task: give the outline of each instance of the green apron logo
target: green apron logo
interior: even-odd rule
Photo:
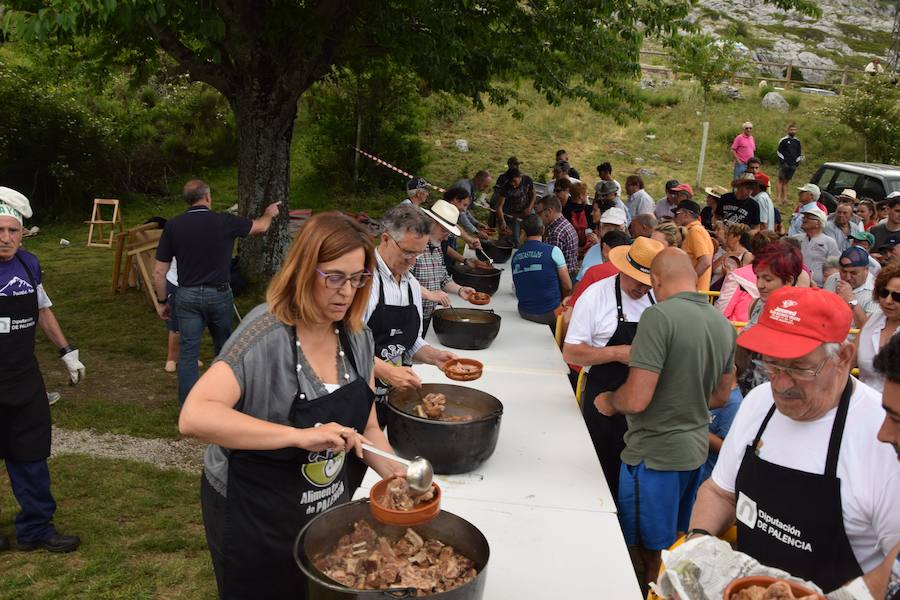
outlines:
[[[322,452],[310,452],[306,463],[302,466],[301,470],[306,480],[312,484],[319,487],[324,487],[330,485],[341,472],[343,467],[345,456],[345,451],[335,454],[330,450]]]

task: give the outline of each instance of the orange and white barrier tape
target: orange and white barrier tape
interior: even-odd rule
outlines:
[[[364,151],[358,147],[354,147],[355,151],[374,162],[408,178],[411,179],[415,176],[389,163],[378,157]],[[426,181],[426,184],[433,189],[443,194],[446,190],[442,187],[436,186]]]

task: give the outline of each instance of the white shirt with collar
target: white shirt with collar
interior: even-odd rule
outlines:
[[[572,344],[584,344],[596,348],[606,347],[618,327],[618,315],[615,294],[616,277],[612,276],[592,284],[578,299],[573,310],[573,314],[566,334],[565,343]],[[651,306],[650,297],[651,292],[645,295],[639,300],[633,300],[623,289],[622,302],[623,314],[628,322],[638,322],[643,312]]]
[[[415,305],[420,317],[419,333],[416,341],[411,348],[407,350],[407,359],[411,359],[419,350],[428,344],[422,337],[422,303],[421,286],[414,276],[408,272],[402,275],[399,284],[376,248],[375,252],[378,272],[373,276],[373,282],[369,297],[367,308],[363,317],[363,322],[368,322],[379,302],[379,290],[382,284],[386,283],[384,291],[385,304],[389,306],[408,306],[411,302]],[[409,291],[410,287],[412,291],[412,299],[409,298]]]
[[[900,496],[900,463],[892,446],[877,441],[876,436],[885,415],[879,393],[853,378],[854,389],[852,394],[837,465],[844,525],[853,552],[863,572],[869,572],[881,562],[892,547],[900,541],[900,512],[897,508],[897,500]],[[808,473],[823,474],[831,430],[837,410],[835,407],[817,420],[806,422],[792,420],[776,410],[763,435],[758,457],[768,462]],[[774,403],[770,382],[753,389],[743,401],[721,449],[712,477],[716,485],[730,493],[734,493],[737,474],[747,446],[751,444],[764,418]]]

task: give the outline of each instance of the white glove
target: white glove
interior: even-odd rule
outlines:
[[[64,363],[69,373],[70,385],[74,385],[80,382],[85,377],[85,366],[79,360],[79,350],[75,349],[62,356],[61,359]]]

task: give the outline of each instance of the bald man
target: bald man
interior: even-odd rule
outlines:
[[[624,412],[628,425],[619,478],[618,508],[620,522],[628,544],[636,547],[644,565],[645,585],[654,580],[660,566],[660,551],[674,543],[678,531],[686,531],[700,479],[700,469],[708,455],[709,405],[723,406],[733,384],[735,330],[722,314],[709,304],[706,296],[696,291],[697,276],[689,256],[679,248],[667,248],[657,255],[651,266],[651,281],[658,303],[643,312],[631,349],[628,380],[616,391],[598,394],[593,401],[599,412],[608,416]]]

